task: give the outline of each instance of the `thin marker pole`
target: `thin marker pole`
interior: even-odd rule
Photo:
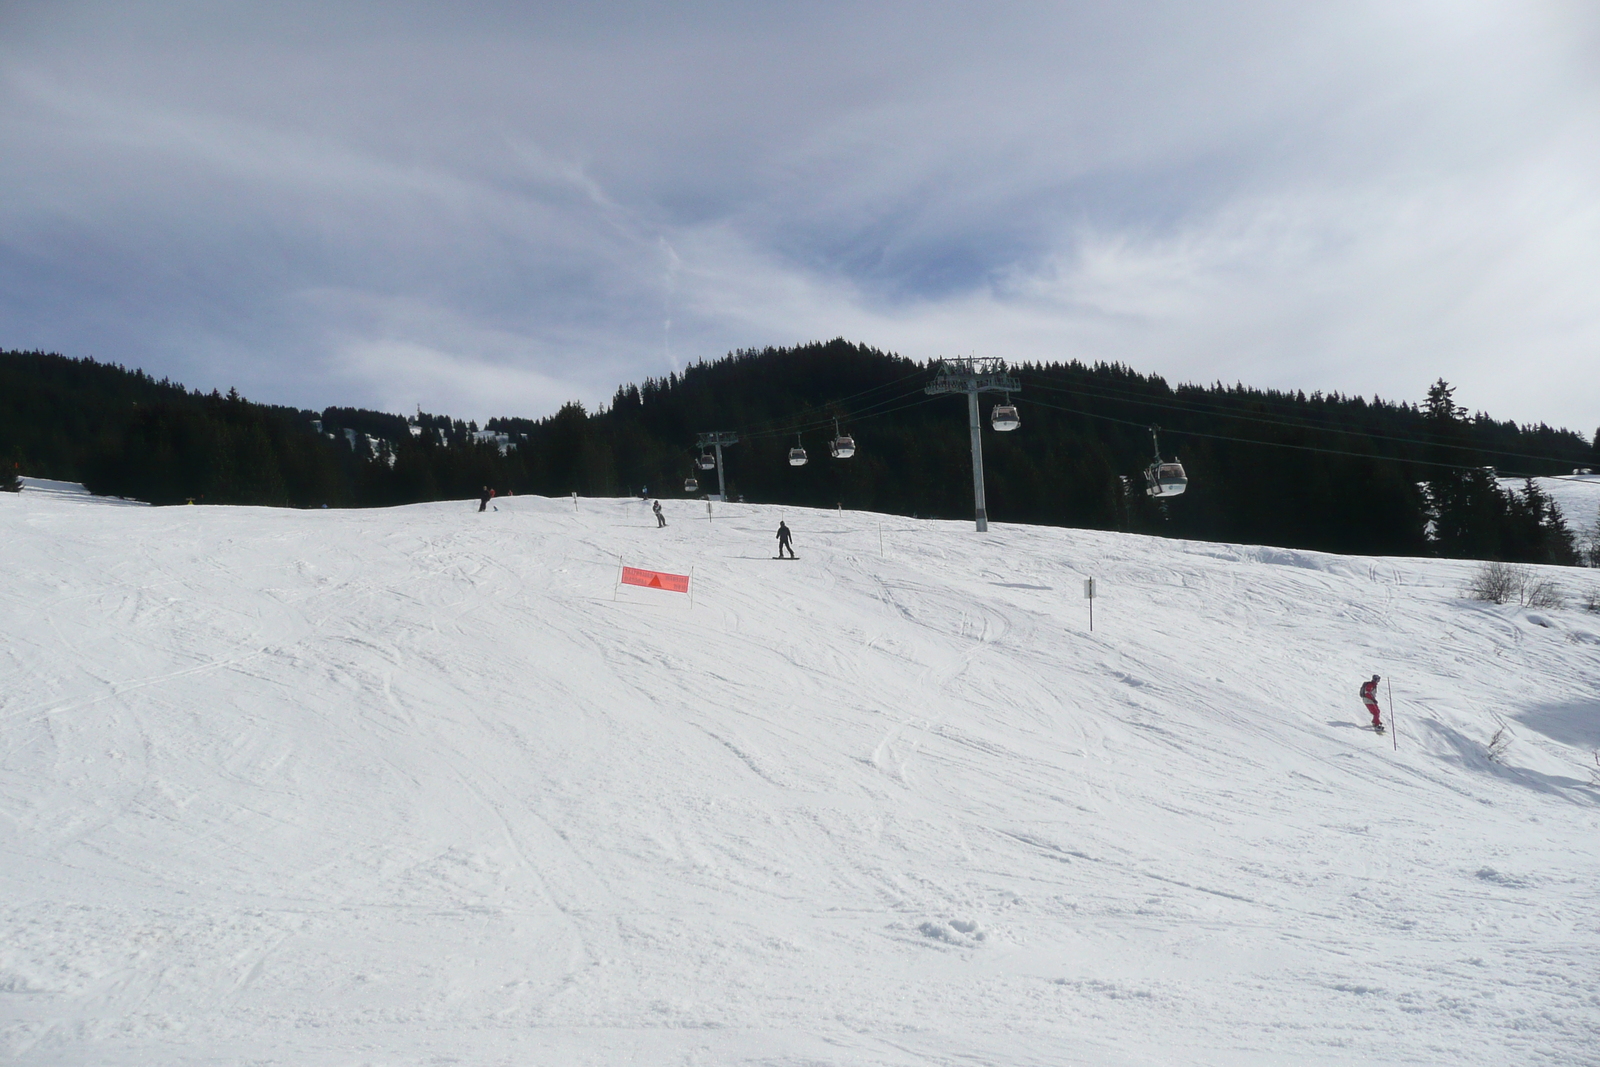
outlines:
[[[1396,753],[1398,749],[1398,736],[1397,719],[1392,694],[1392,680],[1386,680],[1387,694],[1390,705],[1391,723],[1390,722],[1393,744],[1393,748]]]
[[[691,566],[691,570],[689,594],[690,596],[690,607],[692,612],[694,604],[694,596],[696,584],[695,575],[695,567]]]

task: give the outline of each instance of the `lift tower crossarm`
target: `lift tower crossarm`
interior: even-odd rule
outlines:
[[[1009,393],[1021,392],[1022,387],[1018,380],[1006,373],[1003,361],[996,359],[963,357],[941,360],[934,380],[923,387],[926,394],[986,392]]]
[[[1005,363],[997,358],[960,357],[941,359],[934,380],[923,388],[928,395],[965,393],[968,399],[969,423],[972,456],[976,528],[977,532],[987,532],[987,519],[982,460],[981,431],[978,397],[980,393],[1012,393],[1021,391],[1021,382],[1007,373]]]
[[[715,451],[718,480],[718,495],[721,500],[726,501],[726,494],[722,447],[736,445],[740,439],[735,432],[716,431],[698,434],[698,446],[702,448],[713,447]]]

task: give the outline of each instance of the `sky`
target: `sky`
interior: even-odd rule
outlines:
[[[1594,433],[1600,408],[1600,6],[1578,0],[1301,3],[769,4],[82,3],[0,0],[0,346],[92,357],[273,403],[536,417],[733,350],[843,337],[920,360],[966,353],[1022,361],[1114,361],[1180,381],[1353,393],[1416,401],[1442,376],[1471,410]]]

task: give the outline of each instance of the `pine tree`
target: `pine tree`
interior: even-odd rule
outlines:
[[[20,471],[19,464],[13,463],[10,470],[0,469],[0,491],[16,493],[21,491],[23,487],[20,477]]]
[[[1442,377],[1428,391],[1425,414],[1434,443],[1433,462],[1441,465],[1426,483],[1426,497],[1432,524],[1431,539],[1440,555],[1462,558],[1499,559],[1501,554],[1501,534],[1507,512],[1507,495],[1500,489],[1492,467],[1460,465],[1467,442],[1466,410],[1454,404],[1453,389]]]
[[[1574,534],[1566,526],[1560,506],[1529,477],[1522,490],[1508,497],[1506,521],[1502,539],[1502,558],[1509,561],[1573,566],[1579,560]]]

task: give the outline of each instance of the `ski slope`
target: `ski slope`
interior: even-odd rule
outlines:
[[[1536,484],[1558,504],[1567,527],[1581,537],[1600,525],[1600,475],[1564,475],[1533,479]],[[1524,479],[1502,478],[1499,485],[1509,492],[1520,492],[1526,483]]]
[[[662,531],[639,501],[514,498],[361,511],[105,507],[69,492],[0,495],[0,1060],[8,1064],[697,1064],[979,1065],[1600,1064],[1600,615],[1483,606],[1459,596],[1471,563],[1365,558],[999,524],[981,537],[969,525],[775,507],[669,502]],[[1367,731],[1355,689],[1374,671],[1393,681],[1399,741]],[[694,597],[615,585],[619,563],[694,575]],[[798,562],[772,561],[779,517],[794,529]],[[1600,582],[1595,571],[1552,571],[1572,593]],[[1484,754],[1502,720],[1511,739],[1499,763]],[[1092,634],[1081,587],[1087,575],[1099,582]]]

